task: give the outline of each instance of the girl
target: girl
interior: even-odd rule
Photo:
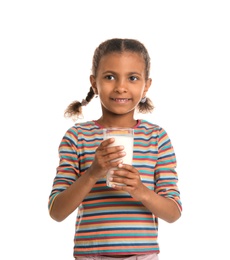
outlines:
[[[181,207],[180,194],[177,186],[176,159],[170,140],[164,129],[145,120],[134,119],[135,110],[144,113],[150,112],[154,109],[151,101],[146,96],[151,84],[149,76],[150,68],[150,57],[144,45],[137,40],[129,39],[120,39],[114,38],[101,43],[95,51],[92,64],[92,74],[90,78],[91,86],[86,99],[81,102],[76,101],[70,104],[65,112],[65,116],[77,118],[82,114],[82,106],[87,105],[95,94],[99,96],[101,104],[102,114],[99,119],[82,123],[77,123],[66,132],[59,146],[60,163],[57,170],[49,200],[49,211],[52,218],[57,221],[62,221],[78,208],[77,215],[74,242],[74,259],[109,259],[113,258],[128,259],[158,259],[159,247],[157,239],[158,235],[158,217],[170,223],[174,222],[181,216]],[[135,133],[133,163],[132,165],[122,164],[122,157],[124,153],[122,146],[109,146],[115,139],[110,139],[103,141],[103,128],[122,127],[133,128]],[[119,184],[112,187],[106,186],[105,172],[114,167],[119,167],[113,173],[111,180]]]

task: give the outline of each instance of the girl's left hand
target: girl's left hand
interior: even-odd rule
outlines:
[[[127,164],[119,164],[118,166],[119,170],[114,170],[114,172],[111,177],[110,181],[115,182],[121,184],[125,184],[123,185],[117,185],[115,184],[111,187],[117,190],[120,190],[128,192],[132,197],[138,201],[142,201],[143,197],[145,194],[146,189],[148,189],[141,181],[139,172],[132,166]]]

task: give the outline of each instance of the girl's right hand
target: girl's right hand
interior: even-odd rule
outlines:
[[[111,144],[115,141],[113,137],[103,141],[102,142],[96,150],[94,160],[92,164],[89,169],[90,169],[90,175],[96,179],[100,179],[104,177],[109,169],[116,167],[121,163],[122,163],[122,158],[125,154],[123,146],[111,146]]]

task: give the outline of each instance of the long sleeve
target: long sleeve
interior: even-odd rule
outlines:
[[[77,150],[77,138],[76,133],[73,128],[70,128],[66,133],[61,142],[59,146],[59,165],[57,168],[56,175],[53,182],[53,185],[51,193],[49,197],[48,209],[51,210],[54,200],[58,194],[73,184],[79,175],[78,157]]]
[[[171,199],[175,201],[178,206],[179,209],[182,210],[182,206],[180,198],[180,193],[177,185],[178,181],[178,178],[176,170],[176,165],[177,165],[175,153],[173,147],[169,138],[167,134],[164,129],[160,128],[159,130],[158,141],[158,156],[157,163],[155,169],[155,183],[156,181],[155,191],[160,195]]]

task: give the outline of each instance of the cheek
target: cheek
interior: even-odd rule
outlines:
[[[142,97],[143,93],[144,95],[144,89],[145,91],[144,87],[139,87],[141,88],[138,88],[133,92],[136,97]]]

